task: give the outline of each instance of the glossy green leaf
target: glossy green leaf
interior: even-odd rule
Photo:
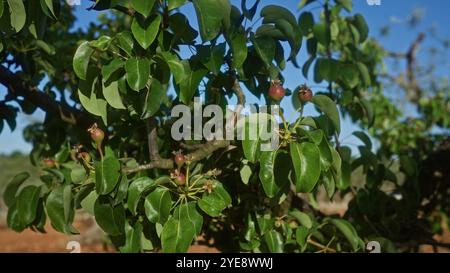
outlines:
[[[143,234],[143,228],[141,223],[140,222],[136,222],[132,227],[129,222],[125,222],[124,231],[125,241],[124,245],[120,246],[119,247],[120,252],[123,253],[137,253],[141,252],[142,245],[141,245]]]
[[[257,221],[259,230],[261,236],[273,229],[274,225],[274,219],[269,215],[267,214],[261,217],[257,217]]]
[[[165,98],[166,94],[166,90],[156,78],[153,78],[152,81],[150,89],[146,97],[145,106],[145,110],[142,118],[147,118],[152,116],[156,114]]]
[[[81,79],[86,80],[87,71],[89,63],[91,56],[94,51],[94,50],[89,44],[89,42],[85,41],[78,47],[74,55],[73,62],[73,66],[75,74]]]
[[[128,192],[128,197],[127,202],[128,208],[131,212],[131,213],[135,215],[137,211],[137,207],[141,197],[144,192],[145,191],[156,185],[155,181],[148,177],[140,177],[135,180],[129,185]]]
[[[111,76],[118,70],[123,67],[124,67],[125,62],[121,59],[117,58],[118,59],[113,59],[110,63],[102,67],[102,74],[103,80],[104,82],[108,82]]]
[[[45,205],[48,216],[51,222],[53,228],[58,231],[67,234],[74,234],[78,233],[72,225],[75,213],[72,204],[72,200],[66,200],[68,196],[71,199],[71,196],[64,194],[67,190],[66,189],[71,188],[70,184],[65,186],[59,186],[51,191],[46,200]]]
[[[138,17],[134,18],[131,26],[131,30],[135,38],[139,44],[142,48],[147,49],[154,41],[159,31],[162,17],[158,14],[145,19],[147,20],[142,20]]]
[[[155,1],[156,0],[131,0],[131,7],[135,10],[141,14],[145,17],[147,17],[150,13],[154,5]]]
[[[179,84],[188,77],[189,65],[189,64],[184,61],[181,61],[178,57],[178,56],[172,53],[168,52],[162,52],[160,53],[162,57],[167,63],[174,77],[177,84]]]
[[[9,208],[15,204],[16,200],[16,195],[19,188],[30,176],[31,175],[27,172],[21,172],[13,177],[6,187],[3,194],[3,200],[6,206]]]
[[[198,231],[199,217],[198,219],[199,214],[195,216],[195,221],[198,225],[193,225],[191,220],[194,215],[192,214],[190,218],[186,214],[186,210],[192,211],[193,206],[189,204],[182,204],[181,206],[188,206],[183,208],[177,208],[174,212],[173,216],[169,218],[167,222],[164,224],[163,229],[161,235],[161,241],[163,252],[167,253],[180,252],[186,252],[196,235],[196,231]]]
[[[27,227],[21,223],[20,216],[15,204],[13,204],[13,205],[9,207],[7,215],[7,223],[8,227],[17,232],[21,232]]]
[[[114,189],[117,184],[119,180],[120,172],[120,162],[113,156],[107,156],[103,158],[103,160],[94,162],[96,182],[96,192],[101,195],[110,193]]]
[[[230,18],[231,6],[229,0],[193,0],[194,7],[196,12],[201,37],[204,42],[209,41],[213,39],[217,36],[220,31],[222,25],[222,21],[227,18]]]
[[[150,222],[154,223],[158,222],[164,224],[168,219],[172,203],[170,193],[168,190],[161,188],[157,188],[149,194],[145,199],[144,207],[145,209],[145,213]]]
[[[106,87],[104,82],[103,85],[103,95],[110,106],[117,109],[126,109],[123,103],[119,92],[118,84],[117,80],[113,82],[108,85]]]
[[[340,133],[340,119],[338,110],[336,105],[334,101],[329,98],[328,96],[320,94],[313,96],[312,101],[316,107],[330,118],[338,134]]]
[[[220,215],[223,210],[231,204],[231,197],[219,181],[211,181],[213,184],[213,188],[211,193],[205,192],[202,197],[198,202],[199,207],[206,213],[212,217],[216,217]]]
[[[310,229],[312,226],[312,221],[309,215],[296,209],[293,209],[293,210],[289,212],[289,215],[295,218],[300,224],[308,229]]]
[[[355,252],[359,249],[364,249],[364,243],[359,237],[355,229],[347,220],[334,218],[332,219],[328,219],[329,222],[337,227],[340,232],[344,235],[352,247]]]
[[[274,230],[272,230],[264,235],[264,240],[267,246],[269,251],[272,253],[283,253],[283,249],[284,243],[281,234]]]
[[[107,234],[112,235],[119,235],[124,233],[125,221],[125,209],[122,204],[115,205],[111,197],[107,196],[99,196],[94,205],[94,211],[95,219],[97,223]]]
[[[136,90],[134,91],[139,91],[145,87],[150,76],[150,68],[151,62],[146,58],[131,58],[126,61],[125,66],[126,76],[127,82],[131,89]]]
[[[19,218],[21,222],[21,224],[27,226],[31,224],[35,220],[37,211],[38,204],[40,196],[40,192],[41,188],[31,185],[23,188],[20,192],[17,198],[16,208],[19,214]]]
[[[180,83],[180,101],[185,104],[189,105],[191,100],[194,95],[196,90],[197,90],[198,86],[203,78],[207,73],[207,70],[203,69],[194,70],[194,71],[190,70],[187,74],[187,76],[185,80]]]
[[[120,48],[128,54],[128,56],[132,56],[132,53],[134,45],[134,41],[132,33],[128,31],[124,31],[116,35],[116,39],[118,40],[118,44],[119,48]]]
[[[24,27],[26,20],[26,13],[23,1],[21,0],[7,0],[9,6],[10,14],[11,26],[16,30],[14,31],[18,32]]]
[[[258,55],[264,63],[267,68],[271,66],[273,59],[274,59],[276,46],[275,42],[272,38],[264,36],[260,37],[256,37],[251,39],[254,46]]]
[[[307,245],[307,238],[309,234],[309,230],[305,227],[303,226],[299,226],[296,230],[296,241],[300,246],[302,249],[303,252],[306,247]]]
[[[287,8],[275,5],[267,5],[261,10],[260,15],[260,16],[264,18],[263,23],[273,23],[278,20],[282,19],[285,20],[293,27],[297,26],[297,21],[295,17]]]
[[[321,171],[320,162],[319,150],[316,145],[306,142],[300,143],[294,142],[290,142],[290,154],[293,162],[296,178],[296,188],[298,192],[311,192],[314,188],[317,183],[320,176]]]
[[[277,151],[274,151],[261,151],[259,159],[260,165],[259,177],[261,181],[265,194],[269,197],[273,197],[279,190],[276,184],[275,185],[274,168]]]
[[[182,204],[175,208],[173,215],[175,216],[184,223],[185,223],[189,226],[194,230],[196,235],[199,236],[201,232],[203,223],[203,217],[199,212],[197,208],[196,202],[187,202],[189,203]]]
[[[45,2],[45,4],[49,11],[50,11],[54,18],[56,18],[55,12],[54,11],[53,0],[44,0]]]

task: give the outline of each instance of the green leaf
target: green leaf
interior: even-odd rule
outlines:
[[[201,227],[203,220],[201,216],[196,210],[195,203],[190,202],[190,203],[181,205],[174,210],[174,214],[168,220],[164,225],[161,235],[161,241],[163,252],[167,253],[174,252],[186,252],[196,235],[200,233],[199,230]]]
[[[131,5],[133,9],[134,9],[145,17],[147,17],[150,13],[154,5],[155,1],[156,0],[131,0]]]
[[[139,44],[142,48],[147,49],[155,40],[160,28],[161,20],[161,16],[158,14],[145,19],[147,20],[142,20],[138,17],[134,18],[131,26],[131,30],[135,38]]]
[[[175,208],[173,216],[178,216],[178,219],[185,223],[189,226],[194,230],[196,235],[199,236],[201,232],[203,223],[203,216],[199,213],[197,209],[196,202],[190,202],[183,204]]]
[[[287,9],[283,7],[275,5],[267,5],[262,10],[261,9],[260,16],[264,18],[263,23],[275,23],[275,21],[282,19],[287,21],[293,28],[297,27],[297,21],[294,15]]]
[[[309,230],[305,227],[303,226],[299,226],[296,230],[296,240],[298,244],[299,244],[302,249],[302,253],[305,248],[306,248],[307,244],[307,238],[309,234]]]
[[[333,59],[318,58],[316,62],[314,70],[315,74],[315,81],[320,83],[323,79],[324,80],[331,82],[337,80],[340,75],[341,71],[340,70],[342,67],[339,66],[339,62]],[[317,81],[316,78],[321,79]]]
[[[264,235],[264,239],[269,251],[272,253],[283,253],[283,245],[284,245],[282,236],[281,235],[281,234],[274,230],[272,230]]]
[[[257,217],[258,229],[259,227],[260,235],[262,236],[269,231],[273,229],[274,223],[274,221],[271,217],[270,219],[270,215],[267,214],[262,217]]]
[[[354,134],[353,135],[357,137],[364,143],[367,148],[367,149],[371,150],[372,148],[372,143],[368,135],[362,131],[357,131],[352,133]]]
[[[128,56],[132,56],[132,53],[134,45],[134,40],[132,35],[133,34],[128,31],[124,31],[118,34],[117,34],[115,38],[118,40],[118,44],[119,48],[120,48],[128,54]]]
[[[158,187],[146,197],[144,205],[146,215],[149,221],[153,223],[157,223],[164,224],[168,219],[172,203],[170,193],[168,190]]]
[[[309,215],[296,209],[293,209],[293,210],[289,212],[289,215],[295,218],[300,224],[308,229],[312,228],[312,221]]]
[[[364,42],[364,41],[368,38],[369,28],[364,18],[361,14],[356,14],[352,22],[353,24],[357,29],[360,35],[360,43]]]
[[[37,211],[38,204],[40,196],[40,192],[41,188],[31,185],[23,188],[20,192],[17,199],[16,208],[19,214],[19,218],[22,225],[27,226],[31,224],[35,220]]]
[[[181,61],[178,57],[178,56],[170,52],[161,52],[160,54],[164,60],[165,60],[169,67],[174,77],[176,83],[179,84],[188,77],[189,65],[186,61]]]
[[[197,56],[199,56],[200,60],[205,67],[215,75],[219,74],[220,73],[220,69],[223,63],[224,57],[225,56],[226,44],[222,43],[213,47],[209,46],[202,46],[204,45],[197,46]]]
[[[260,165],[259,177],[261,181],[265,194],[269,197],[274,197],[276,193],[277,193],[279,189],[275,183],[274,170],[275,161],[277,152],[276,150],[272,151],[261,151],[259,159]]]
[[[16,200],[16,194],[19,188],[30,176],[31,175],[27,172],[21,172],[13,177],[6,187],[6,188],[3,194],[3,200],[6,206],[9,208],[15,204]]]
[[[258,128],[257,118],[255,121],[253,118],[254,116],[246,117],[245,121],[244,134],[242,142],[242,146],[245,158],[252,163],[256,163],[259,152],[260,144],[259,132],[264,130]]]
[[[137,212],[136,210],[142,194],[145,191],[156,185],[155,181],[148,177],[140,177],[135,180],[129,185],[128,192],[128,197],[127,202],[128,208],[134,216]]]
[[[11,26],[16,30],[14,31],[18,32],[24,27],[26,20],[26,13],[24,5],[22,0],[7,0],[9,7],[11,16],[10,14]]]
[[[100,195],[107,194],[111,192],[115,187],[119,181],[120,171],[120,162],[113,156],[107,156],[103,158],[103,160],[94,162],[96,182],[96,192]]]
[[[75,74],[82,80],[86,80],[86,76],[89,63],[91,56],[94,51],[94,49],[90,47],[89,42],[85,41],[78,47],[75,53],[73,60],[73,66]]]
[[[320,94],[313,96],[312,101],[317,108],[329,117],[333,124],[337,133],[339,134],[340,132],[340,119],[338,110],[336,105],[334,101],[329,98],[328,96]]]
[[[243,165],[243,166],[240,170],[240,174],[242,182],[246,185],[248,185],[249,182],[252,175],[252,170],[250,166],[248,165]]]
[[[139,91],[145,87],[150,76],[150,68],[151,62],[146,58],[131,58],[126,61],[125,66],[126,76],[127,82],[131,89],[136,90],[134,91]]]
[[[128,191],[129,182],[126,174],[122,174],[120,180],[119,184],[116,191],[114,199],[115,199],[115,204],[117,204],[121,202],[126,198]]]
[[[298,23],[299,27],[303,35],[306,36],[313,31],[314,23],[314,18],[312,13],[310,12],[304,12],[299,16]]]
[[[198,86],[203,78],[207,73],[207,70],[203,69],[199,69],[193,71],[191,70],[189,71],[185,80],[180,83],[180,101],[185,104],[189,105],[191,100],[194,95],[196,90],[197,90]]]
[[[314,36],[320,44],[321,44],[326,47],[329,45],[331,38],[330,30],[325,23],[318,23],[313,26],[313,30]]]
[[[359,249],[364,249],[364,243],[359,237],[354,227],[347,220],[334,218],[335,219],[328,219],[328,223],[329,222],[337,227],[340,232],[344,235],[352,247],[355,252]]]
[[[169,11],[180,7],[186,3],[187,3],[187,0],[168,0],[168,9]]]
[[[271,65],[275,55],[276,46],[275,42],[272,38],[265,36],[261,36],[263,37],[251,37],[251,40],[255,48],[258,55],[264,63],[267,69],[271,66]]]
[[[206,213],[212,217],[216,217],[220,215],[223,210],[231,204],[231,197],[219,181],[209,181],[213,184],[211,193],[204,192],[202,198],[198,202],[199,207]]]
[[[102,74],[103,80],[104,82],[108,82],[111,76],[118,70],[123,67],[125,63],[124,62],[122,59],[116,58],[118,59],[113,59],[110,63],[102,67]]]
[[[50,11],[54,18],[56,18],[55,12],[54,11],[53,0],[44,0],[47,7],[49,11]]]
[[[70,184],[65,186],[59,186],[54,189],[50,193],[47,197],[45,204],[47,214],[51,222],[53,228],[58,231],[67,234],[74,234],[78,233],[72,224],[74,217],[74,211],[73,204],[71,198],[67,201],[67,194],[64,194],[67,188],[71,189]],[[68,208],[69,203],[69,210]]]
[[[165,92],[166,90],[160,82],[155,78],[153,78],[152,81],[150,89],[146,97],[145,108],[145,110],[142,118],[147,118],[152,116],[155,115],[158,110],[159,110],[162,103],[164,99],[166,94]]]
[[[367,87],[371,85],[371,79],[368,68],[367,67],[364,63],[360,62],[358,62],[357,65],[358,68],[362,79],[363,79],[364,85]]]
[[[48,44],[41,40],[36,40],[36,46],[37,46],[43,50],[46,53],[50,55],[55,55],[56,52],[54,46]]]
[[[99,196],[94,205],[94,211],[95,219],[97,223],[107,234],[112,235],[119,235],[124,233],[125,221],[125,209],[121,203],[114,206],[114,203],[111,197],[107,196]]]
[[[298,192],[311,192],[314,188],[317,183],[321,173],[320,162],[319,150],[316,145],[306,142],[300,143],[294,142],[290,142],[290,152],[293,163],[296,176],[296,188]]]
[[[119,95],[118,83],[119,82],[115,81],[109,84],[110,85],[105,86],[105,81],[103,84],[103,94],[108,104],[114,108],[119,109],[126,109],[124,105],[123,104],[120,94]]]
[[[140,222],[136,222],[133,227],[128,223],[130,222],[125,222],[124,230],[125,232],[125,241],[124,245],[120,246],[119,247],[119,251],[122,253],[137,253],[141,252],[142,246],[141,244],[143,235],[143,228],[141,223]]]
[[[14,204],[10,207],[9,208],[7,214],[7,223],[8,227],[17,232],[22,232],[26,227],[22,224],[20,220],[20,216],[15,204]]]
[[[87,212],[93,216],[95,215],[94,209],[95,203],[98,198],[98,194],[93,190],[80,202],[81,207]]]
[[[204,42],[210,41],[216,37],[220,31],[222,25],[222,21],[225,19],[230,18],[231,6],[229,0],[193,0],[194,7],[196,12],[201,37]]]

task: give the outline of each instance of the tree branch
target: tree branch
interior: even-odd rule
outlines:
[[[159,154],[157,150],[156,141],[156,126],[150,130],[148,137],[150,157],[151,157],[151,162],[147,164],[141,165],[135,168],[127,169],[123,170],[127,173],[132,173],[155,168],[164,169],[174,169],[174,162],[172,159],[168,159],[160,158]],[[185,156],[186,160],[191,162],[195,162],[201,160],[205,158],[219,149],[227,147],[231,144],[229,140],[213,140],[203,144],[197,145],[196,146],[197,149],[190,153]],[[226,124],[227,128],[234,128],[236,123],[236,119],[239,115],[245,104],[245,96],[241,87],[238,80],[235,78],[233,85],[233,90],[238,98],[238,104],[234,112],[234,118],[230,119],[230,124]]]
[[[0,83],[6,87],[7,87],[9,93],[15,97],[21,96],[25,99],[41,109],[47,113],[51,114],[56,117],[59,117],[62,121],[79,126],[85,129],[89,128],[95,121],[89,114],[59,103],[43,92],[41,92],[38,88],[27,83],[17,75],[13,73],[2,65],[0,65]]]

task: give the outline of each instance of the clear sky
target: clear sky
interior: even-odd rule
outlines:
[[[381,43],[387,48],[393,51],[405,52],[419,31],[427,32],[430,27],[435,27],[440,37],[444,39],[450,39],[450,18],[448,14],[450,10],[450,1],[444,0],[381,0],[381,6],[369,6],[365,0],[353,0],[354,6],[354,12],[362,13],[366,19],[370,28],[370,36],[379,38]],[[23,128],[30,123],[43,120],[44,115],[42,111],[38,110],[32,116],[21,114],[18,117],[16,130],[12,133],[6,123],[0,135],[0,153],[8,154],[14,151],[30,152],[32,146],[24,141],[22,135]],[[86,28],[90,22],[95,20],[99,13],[95,11],[86,11],[92,2],[85,0],[81,0],[81,6],[75,7],[77,18],[76,28]],[[300,70],[288,65],[284,73],[286,80],[285,86],[292,89],[300,84],[305,83],[316,85],[303,77]],[[344,119],[340,139],[345,144],[353,146],[358,143],[357,139],[351,136],[352,131],[359,129]],[[260,5],[275,4],[287,7],[298,16],[297,6],[300,0],[286,0],[282,1],[268,0],[262,0]],[[419,25],[413,30],[407,26],[407,21],[413,12],[423,17]],[[292,120],[294,117],[290,99],[285,99],[281,105],[286,110],[288,119]],[[186,13],[190,20],[191,25],[198,26],[190,3],[182,11]],[[391,26],[390,36],[380,37],[380,29],[385,26]],[[439,69],[440,74],[448,77],[450,69],[448,65]],[[299,55],[298,60],[301,66],[306,59],[306,55],[302,49],[303,53]],[[319,11],[316,4],[305,7],[306,10]],[[257,99],[249,94],[248,103],[258,103]],[[0,101],[5,95],[5,88],[0,85]],[[424,46],[433,46],[433,40],[427,39]],[[315,113],[310,105],[306,110],[306,114]],[[231,0],[232,4],[240,7],[240,0]],[[441,57],[447,60],[450,60],[448,53]],[[419,57],[423,59],[427,56],[423,54]],[[249,6],[255,1],[249,0]]]

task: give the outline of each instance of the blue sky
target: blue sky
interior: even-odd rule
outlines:
[[[448,15],[450,8],[450,1],[434,0],[381,0],[381,6],[369,6],[365,0],[353,0],[354,6],[354,12],[362,13],[366,19],[370,28],[370,36],[379,38],[382,45],[393,51],[405,52],[420,30],[426,32],[432,26],[436,27],[438,35],[445,39],[450,39],[450,19]],[[31,149],[31,145],[25,142],[22,136],[22,129],[30,123],[43,120],[44,115],[42,111],[38,110],[32,116],[19,114],[16,130],[12,133],[7,125],[0,134],[0,153],[8,154],[16,150],[28,153]],[[94,21],[100,12],[85,10],[91,5],[91,1],[81,0],[82,5],[75,8],[77,17],[76,28],[86,28],[90,22]],[[284,73],[286,80],[285,86],[292,89],[303,83],[315,84],[302,77],[300,70],[288,65]],[[359,141],[350,134],[359,128],[344,119],[340,139],[343,143],[354,147]],[[262,0],[260,5],[275,4],[285,6],[298,16],[297,6],[300,0],[287,0],[283,1],[267,0]],[[413,31],[407,26],[406,21],[413,11],[423,14],[423,20]],[[285,99],[281,105],[285,109],[290,120],[295,118],[290,99]],[[196,19],[191,5],[188,5],[181,10],[186,13],[192,25],[196,27]],[[379,37],[380,29],[387,25],[391,26],[391,33],[386,37]],[[448,77],[450,69],[448,65],[440,68],[439,73]],[[299,55],[298,59],[300,66],[307,59],[303,49],[303,53]],[[318,12],[317,4],[312,4],[304,9]],[[248,103],[258,103],[257,99],[249,94]],[[5,88],[0,86],[0,100],[5,96]],[[433,40],[427,39],[424,46],[433,46]],[[314,111],[310,105],[306,110],[306,114],[313,114]],[[235,5],[240,7],[240,0],[230,0]],[[450,60],[448,53],[443,59]],[[419,58],[427,58],[424,53]],[[250,0],[249,5],[255,2]]]

